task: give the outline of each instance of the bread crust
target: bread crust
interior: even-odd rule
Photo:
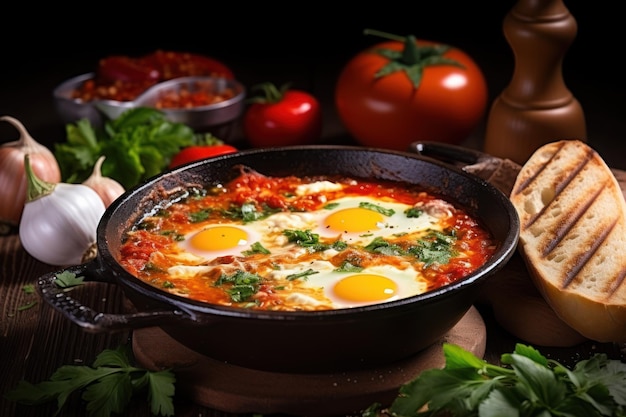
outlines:
[[[585,337],[601,342],[626,342],[626,203],[618,182],[613,173],[596,151],[580,140],[562,140],[542,146],[525,163],[516,179],[510,198],[520,217],[520,233],[519,248],[533,282],[547,302],[562,320]]]

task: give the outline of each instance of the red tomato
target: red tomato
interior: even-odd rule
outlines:
[[[220,155],[237,152],[238,149],[230,145],[222,144],[217,145],[202,145],[185,147],[174,156],[171,161],[168,167],[171,169],[184,164],[203,159]]]
[[[247,109],[243,121],[243,128],[249,144],[254,147],[271,147],[310,144],[316,141],[320,137],[322,125],[322,116],[321,107],[317,99],[312,95],[302,90],[290,89],[284,85],[280,91],[272,83],[265,83],[255,87],[264,91],[265,95],[256,99]]]
[[[478,125],[486,111],[488,94],[486,81],[482,72],[470,56],[460,50],[409,36],[404,41],[391,41],[379,43],[372,48],[357,54],[346,64],[339,76],[335,92],[335,102],[340,118],[348,131],[361,145],[401,150],[407,150],[412,141],[436,141],[457,144],[463,141]],[[419,76],[417,86],[409,76],[411,72]],[[414,55],[403,53],[409,47]],[[378,54],[381,49],[386,51]]]

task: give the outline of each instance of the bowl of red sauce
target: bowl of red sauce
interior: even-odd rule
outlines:
[[[217,127],[230,124],[242,114],[244,107],[245,87],[236,80],[231,70],[225,65],[215,59],[195,54],[163,51],[157,51],[139,58],[112,56],[100,60],[97,71],[76,76],[61,83],[53,91],[56,109],[64,123],[73,123],[86,117],[94,126],[102,126],[106,120],[114,119],[130,108],[139,107],[152,107],[163,111],[171,121],[183,123],[198,131],[210,131]]]

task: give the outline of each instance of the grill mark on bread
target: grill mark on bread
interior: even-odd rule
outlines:
[[[617,276],[615,280],[612,282],[610,287],[609,288],[609,294],[608,298],[618,290],[626,280],[626,266]]]
[[[592,238],[593,244],[588,251],[581,250],[578,254],[572,255],[573,263],[573,267],[568,269],[561,286],[563,289],[567,288],[572,281],[577,277],[579,273],[585,265],[595,254],[614,228],[617,222],[615,219],[609,227],[602,229],[596,238]]]
[[[555,194],[550,203],[545,205],[536,213],[528,218],[527,222],[524,225],[525,229],[531,227],[546,211],[554,201],[558,199],[559,196],[568,185],[573,181],[589,162],[593,157],[593,152],[586,152],[584,158],[579,162],[575,168],[570,171],[564,178],[556,181],[554,186],[555,190]],[[553,154],[549,161],[542,166],[541,170],[545,169],[564,146],[560,146],[558,151]],[[534,174],[533,180],[539,176],[535,175]],[[592,203],[588,202],[587,207]],[[527,185],[532,184],[529,181]],[[518,191],[522,192],[523,188]]]
[[[601,187],[596,190],[591,198],[587,199],[584,205],[580,206],[571,216],[568,216],[565,222],[559,224],[554,234],[555,237],[548,242],[544,247],[542,251],[542,256],[545,257],[549,255],[559,243],[561,243],[579,220],[588,210],[596,199],[602,192],[605,183],[603,183]]]
[[[515,194],[518,194],[522,192],[541,174],[556,156],[563,147],[565,143],[561,143],[555,152],[546,163],[545,163],[531,176],[530,176],[519,184],[518,188],[515,190]]]

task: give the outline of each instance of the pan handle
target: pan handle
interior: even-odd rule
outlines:
[[[480,151],[461,146],[431,141],[418,141],[410,144],[409,151],[414,152],[420,155],[433,158],[452,165],[459,166],[463,166],[472,165],[494,157]]]
[[[156,311],[122,314],[114,314],[98,312],[82,304],[77,300],[69,295],[69,288],[65,288],[58,283],[59,276],[66,273],[75,274],[76,279],[82,277],[84,282],[90,281],[107,282],[112,281],[98,267],[96,259],[87,263],[73,266],[60,270],[48,273],[40,277],[37,282],[37,289],[42,298],[51,306],[84,330],[91,333],[113,332],[167,324],[171,322],[179,322],[187,315],[181,311]]]

